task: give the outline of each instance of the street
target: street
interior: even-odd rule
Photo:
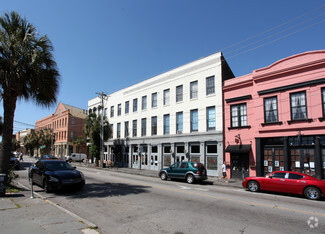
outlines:
[[[252,193],[240,188],[202,184],[194,184],[190,185],[181,181],[163,181],[158,178],[147,177],[83,167],[78,167],[86,176],[86,185],[82,191],[70,192],[44,193],[42,188],[34,185],[34,191],[40,194],[49,200],[82,217],[97,225],[101,233],[242,233],[323,233],[325,224],[325,201],[313,201],[300,197],[263,193]],[[29,187],[27,176],[27,167],[16,172],[19,174],[18,182]]]

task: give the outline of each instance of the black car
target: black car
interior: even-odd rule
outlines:
[[[85,184],[85,179],[83,173],[79,171],[68,163],[64,161],[58,160],[40,160],[30,167],[28,173],[29,179],[32,179],[33,184],[36,184],[44,188],[45,192],[49,192],[53,190],[58,190],[66,188],[74,188],[81,189]]]
[[[165,180],[168,178],[180,179],[184,179],[190,184],[195,182],[196,181],[202,181],[207,179],[207,173],[206,169],[203,164],[195,162],[177,162],[170,166],[171,167],[161,169],[159,173],[159,177],[163,180]]]
[[[40,160],[58,160],[58,158],[54,156],[50,155],[44,155],[40,157]]]
[[[10,159],[9,168],[12,169],[19,170],[20,168],[20,164],[19,160],[15,157],[11,157]]]

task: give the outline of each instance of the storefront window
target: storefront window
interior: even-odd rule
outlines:
[[[171,156],[164,156],[164,167],[168,167],[171,166]]]
[[[274,150],[275,154],[275,159],[274,164],[276,172],[277,171],[284,171],[284,153],[282,149],[276,149]]]
[[[272,172],[273,172],[273,168],[272,166],[273,162],[272,157],[272,149],[264,149],[264,175],[266,175]]]
[[[315,176],[315,164],[314,149],[303,149],[304,163],[304,173],[313,176]]]
[[[295,172],[301,172],[300,165],[300,157],[299,150],[297,149],[291,149],[291,170]]]

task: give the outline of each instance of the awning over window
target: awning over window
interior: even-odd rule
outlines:
[[[225,152],[234,153],[248,153],[251,147],[251,145],[228,145],[225,151]]]

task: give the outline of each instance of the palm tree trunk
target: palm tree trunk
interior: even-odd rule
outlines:
[[[9,167],[10,158],[12,145],[13,127],[15,108],[16,110],[16,105],[17,97],[13,97],[10,95],[5,95],[4,93],[3,98],[4,115],[3,130],[3,137],[2,135],[3,142],[2,157],[0,157],[0,173],[2,173],[7,174]]]

